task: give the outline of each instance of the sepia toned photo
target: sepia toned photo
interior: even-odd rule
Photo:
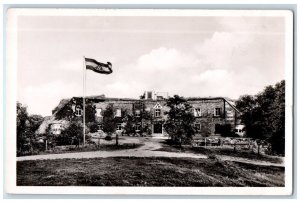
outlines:
[[[293,140],[292,128],[293,40],[292,12],[288,11],[212,10],[111,10],[91,9],[85,10],[59,9],[10,9],[7,15],[7,38],[8,92],[8,111],[16,113],[7,117],[9,137],[5,137],[8,161],[6,169],[8,192],[22,194],[158,194],[255,195],[290,195],[292,190]]]

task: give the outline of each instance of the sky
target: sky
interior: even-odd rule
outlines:
[[[232,99],[237,99],[242,95],[249,94],[253,95],[263,90],[265,86],[274,84],[284,79],[285,61],[285,26],[283,17],[212,17],[145,16],[141,17],[93,16],[23,16],[18,18],[18,67],[17,71],[18,83],[17,100],[28,107],[28,112],[32,114],[51,115],[51,111],[56,107],[61,99],[83,95],[83,57],[92,58],[104,63],[108,61],[112,63],[113,73],[109,75],[98,74],[87,69],[86,76],[86,95],[99,95],[104,94],[108,97],[131,98],[138,98],[145,91],[151,90],[159,92],[168,92],[170,96],[176,94],[187,97],[228,97]]]

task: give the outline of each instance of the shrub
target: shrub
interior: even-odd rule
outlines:
[[[215,129],[215,133],[217,134],[221,134],[221,136],[226,137],[233,137],[236,135],[233,132],[230,124],[226,124],[222,125],[220,124],[216,124]]]
[[[111,141],[112,139],[113,138],[109,135],[107,135],[104,139],[107,141]]]
[[[65,129],[61,132],[61,134],[54,138],[57,145],[69,145],[74,144],[78,145],[83,139],[83,128],[82,123],[78,122],[71,122],[71,124]]]
[[[91,124],[90,128],[90,132],[93,133],[97,132],[99,128],[97,124],[96,123],[92,123],[94,124]]]

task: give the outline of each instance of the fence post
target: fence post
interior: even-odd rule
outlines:
[[[47,150],[47,140],[46,138],[45,146],[46,152]]]
[[[205,149],[206,147],[206,136],[205,138]]]
[[[236,152],[236,140],[234,143],[234,152]]]

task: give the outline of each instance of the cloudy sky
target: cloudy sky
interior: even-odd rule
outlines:
[[[280,17],[119,17],[112,17],[44,16],[26,16],[18,18],[18,100],[28,106],[28,111],[32,114],[51,115],[51,110],[55,108],[61,99],[76,96],[82,96],[83,92],[82,78],[83,72],[83,56],[94,59],[105,63],[109,60],[113,65],[113,75],[103,75],[87,70],[86,95],[97,95],[104,94],[108,97],[116,97],[137,98],[146,90],[151,90],[167,92],[171,95],[178,94],[184,96],[224,96],[235,99],[244,94],[255,94],[262,90],[264,86],[274,84],[284,78],[284,31],[284,18]]]

